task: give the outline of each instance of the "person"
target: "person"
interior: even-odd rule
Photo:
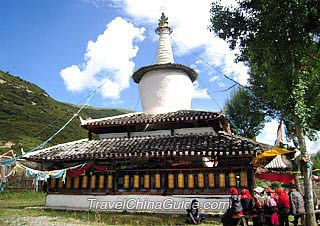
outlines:
[[[237,218],[239,218],[243,216],[243,209],[241,204],[241,200],[239,196],[238,191],[235,187],[231,187],[229,190],[229,191],[231,195],[229,198],[229,208],[228,208],[226,213],[222,216],[222,219],[221,219],[224,226],[233,226],[237,224],[238,220]]]
[[[252,216],[253,212],[253,199],[248,189],[242,189],[241,191],[241,195],[240,199],[243,210],[243,214],[247,216]],[[246,216],[246,222],[248,226],[248,219]]]
[[[266,220],[265,221],[264,206],[265,201],[264,192],[264,188],[260,187],[255,187],[257,188],[253,189],[254,193],[253,202],[253,211],[254,213],[252,217],[253,225],[254,226],[262,226],[265,224]]]
[[[296,226],[298,225],[298,221],[302,214],[305,214],[305,203],[303,197],[301,193],[297,191],[294,184],[289,184],[288,188],[289,190],[290,209],[290,214],[294,215],[294,220],[292,223]]]
[[[290,212],[290,204],[289,197],[285,190],[279,188],[275,191],[278,195],[277,206],[279,214],[279,220],[280,226],[289,226],[289,221],[288,217]]]
[[[199,213],[199,204],[198,200],[194,199],[191,202],[190,207],[191,208],[187,209],[187,216],[186,223],[189,224],[200,224],[204,219],[204,215]]]
[[[243,209],[243,213],[246,215],[249,215],[253,213],[253,199],[248,189],[242,189],[241,192],[241,204]]]
[[[318,199],[318,197],[315,191],[313,191],[313,196],[314,206],[314,210],[317,211],[319,210]],[[320,225],[320,213],[316,212],[315,215],[317,224]]]
[[[271,188],[269,188],[266,190],[267,196],[266,200],[265,205],[266,223],[268,226],[279,225],[277,211],[277,205],[276,201],[274,197],[275,197],[274,192]]]

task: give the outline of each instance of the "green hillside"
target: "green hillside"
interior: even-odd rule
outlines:
[[[64,123],[68,121],[79,108],[79,106],[60,102],[53,99],[43,90],[36,85],[4,72],[0,70],[0,153],[9,148],[4,147],[5,143],[10,142],[14,143],[14,149],[19,151],[22,146],[26,151],[40,144],[57,131]],[[87,131],[81,128],[79,119],[75,118],[66,129],[65,129],[52,140],[48,145],[53,145],[87,137]],[[80,114],[84,119],[89,118],[98,118],[117,115],[127,113],[132,111],[117,109],[107,109],[86,107]]]

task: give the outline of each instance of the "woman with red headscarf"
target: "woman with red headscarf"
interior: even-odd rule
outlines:
[[[242,189],[241,192],[241,202],[243,209],[244,214],[247,215],[252,214],[253,212],[253,200],[251,195],[248,189]]]
[[[246,215],[252,215],[253,213],[253,199],[248,189],[242,189],[241,192],[241,204],[243,208],[243,213]],[[247,224],[248,226],[248,218],[246,218]]]
[[[282,189],[280,188],[279,187],[276,191],[276,192],[278,195],[277,205],[279,214],[279,220],[280,226],[289,226],[289,223],[288,216],[290,212],[290,203],[288,194]]]
[[[223,225],[229,226],[233,226],[237,224],[238,220],[237,218],[242,217],[243,215],[243,208],[242,208],[240,196],[239,197],[238,191],[235,187],[231,187],[229,190],[229,191],[231,195],[229,198],[229,207],[227,210],[227,211],[222,218],[222,221]]]

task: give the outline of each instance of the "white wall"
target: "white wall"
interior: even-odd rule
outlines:
[[[132,132],[130,133],[130,137],[134,137],[147,136],[171,136],[171,131],[169,130],[155,130],[157,131],[153,131],[137,132]]]
[[[54,209],[80,210],[89,211],[102,211],[121,212],[125,211],[132,212],[169,213],[167,214],[186,214],[186,208],[189,208],[189,205],[192,199],[196,198],[200,204],[200,212],[207,214],[216,214],[225,212],[225,211],[228,206],[228,196],[224,195],[174,195],[170,196],[152,195],[72,195],[52,194],[48,194],[46,198],[46,207]]]
[[[183,135],[192,134],[190,133],[195,134],[203,134],[207,133],[208,134],[217,135],[215,131],[212,127],[198,127],[196,128],[186,128],[178,129],[174,129],[174,135]]]
[[[112,138],[126,138],[128,136],[127,132],[123,133],[113,133],[99,134],[99,139]]]
[[[186,73],[180,70],[176,70],[170,69],[171,70],[162,69],[148,72],[144,75],[139,83],[139,89],[143,110],[146,113],[150,113],[152,114],[170,112],[180,110],[184,110],[191,109],[191,103],[193,87],[192,82],[189,77]]]

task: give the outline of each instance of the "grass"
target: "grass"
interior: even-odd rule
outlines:
[[[152,214],[115,213],[104,213],[84,212],[53,210],[37,208],[25,208],[28,207],[40,207],[45,205],[45,193],[26,191],[16,191],[14,192],[6,190],[0,194],[0,225],[90,225],[88,226],[116,225],[184,225],[185,215]],[[208,216],[202,225],[220,225],[220,219]]]

